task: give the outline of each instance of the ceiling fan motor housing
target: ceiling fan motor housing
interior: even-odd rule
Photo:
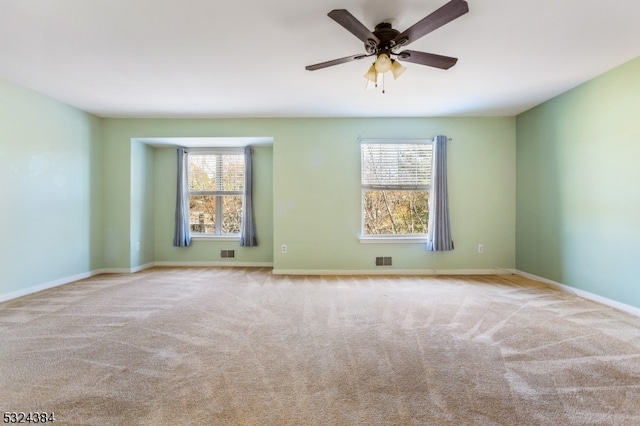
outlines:
[[[369,54],[377,54],[386,53],[389,55],[394,48],[398,45],[395,40],[400,31],[393,29],[391,23],[383,22],[376,25],[373,35],[375,35],[380,42],[370,39],[369,38],[365,44],[365,48]]]

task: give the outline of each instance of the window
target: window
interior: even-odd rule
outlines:
[[[413,236],[427,234],[429,189],[431,182],[432,140],[404,142],[400,140],[385,141],[381,142],[370,143],[363,141],[361,147],[362,215],[363,219],[362,230],[363,236]]]
[[[223,236],[238,235],[241,229],[243,193],[244,185],[244,154],[240,151],[217,151],[189,152],[188,180],[189,184],[189,221],[190,229],[194,236],[203,235],[218,235]]]

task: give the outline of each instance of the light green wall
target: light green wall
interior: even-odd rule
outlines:
[[[274,148],[259,148],[256,159],[259,248],[238,250],[238,262],[273,262],[275,270],[324,271],[375,270],[373,256],[394,256],[394,270],[518,269],[639,307],[640,295],[636,288],[640,255],[640,166],[640,126],[636,117],[640,107],[640,59],[636,59],[515,118],[311,119],[101,119],[0,79],[0,178],[3,183],[0,196],[5,202],[0,212],[0,296],[99,270],[130,270],[154,262],[205,262],[218,260],[219,249],[235,248],[228,243],[196,242],[188,251],[171,247],[175,184],[175,150],[148,147],[132,139],[148,137],[223,136],[232,137],[273,136]],[[421,244],[360,244],[357,238],[360,229],[359,138],[424,138],[438,134],[449,135],[449,178],[453,235],[457,249],[448,253],[428,253]],[[485,254],[476,253],[477,243],[485,244]],[[280,244],[288,244],[289,254],[280,254]]]
[[[110,120],[103,120],[103,143],[104,155],[103,159],[104,177],[103,219],[104,225],[104,267],[108,269],[130,269],[131,255],[131,195],[130,191],[131,185],[131,169],[132,163],[131,158],[132,152],[131,139],[119,133],[118,128],[110,125]]]
[[[176,179],[175,149],[165,148],[152,148],[134,140],[157,137],[186,137],[215,136],[234,137],[269,136],[271,127],[268,120],[191,120],[167,119],[105,119],[105,147],[109,152],[105,157],[105,234],[105,261],[107,269],[128,270],[150,263],[146,255],[151,255],[154,262],[190,263],[221,262],[220,249],[236,249],[236,258],[223,261],[230,263],[272,264],[273,258],[273,192],[272,147],[255,149],[254,167],[256,176],[256,192],[255,207],[257,220],[259,247],[241,248],[239,242],[195,241],[190,248],[176,248],[172,246],[174,223]],[[141,255],[136,254],[137,237],[141,238]],[[136,195],[131,191],[136,188],[142,192]]]
[[[155,232],[154,228],[155,222],[155,184],[154,180],[155,172],[155,151],[152,147],[137,141],[131,141],[131,182],[130,239],[130,265],[133,270],[153,263],[155,259],[155,242],[154,238]]]
[[[220,249],[236,248],[236,262],[272,263],[277,270],[314,271],[375,271],[374,256],[394,256],[394,270],[502,269],[515,267],[515,118],[333,119],[100,119],[5,81],[0,81],[0,160],[3,185],[1,195],[9,207],[2,209],[2,247],[1,295],[95,271],[133,270],[154,262],[217,262]],[[449,144],[449,179],[455,252],[429,254],[421,244],[362,244],[356,239],[360,230],[359,137],[425,138],[444,133],[454,139]],[[254,161],[259,248],[239,248],[238,243],[197,241],[188,249],[172,248],[175,189],[175,150],[149,147],[136,138],[200,136],[235,137],[273,137],[273,147],[257,147]],[[485,254],[476,253],[477,243],[485,244]],[[280,254],[280,244],[288,244],[289,254]]]
[[[393,269],[402,270],[492,269],[513,268],[515,237],[515,121],[511,118],[432,118],[428,119],[316,119],[283,121],[274,142],[274,236],[275,240],[274,261],[276,270],[381,270],[373,265],[375,256],[393,256]],[[357,138],[427,138],[443,133],[454,140],[448,144],[449,185],[452,231],[456,249],[452,252],[436,253],[427,252],[422,244],[361,244],[357,238],[361,230],[360,146]],[[477,254],[477,243],[485,244],[485,253]],[[282,254],[279,247],[287,243],[288,253]]]
[[[640,306],[639,278],[640,274],[640,102],[640,57],[516,117],[517,119],[517,269],[634,306]]]
[[[374,256],[394,256],[394,269],[494,269],[513,268],[515,264],[515,118],[443,118],[439,119],[230,119],[223,120],[105,119],[106,175],[105,213],[106,233],[105,259],[109,268],[130,268],[130,251],[134,246],[130,208],[132,201],[129,191],[132,138],[218,136],[230,137],[267,136],[274,138],[273,149],[259,149],[256,156],[257,192],[262,198],[256,202],[260,247],[239,251],[237,261],[272,262],[277,270],[373,270]],[[449,145],[449,178],[455,251],[437,254],[426,252],[423,245],[391,244],[361,244],[357,238],[360,228],[359,137],[384,137],[423,138],[443,133],[454,139]],[[231,248],[228,243],[197,242],[189,249],[171,248],[175,190],[175,150],[155,149],[155,260],[167,262],[198,262],[219,260],[219,248]],[[289,254],[280,254],[280,244],[288,244]],[[478,243],[485,244],[485,253],[480,255],[476,248]]]
[[[0,79],[0,183],[0,198],[3,204],[0,213],[0,295],[18,292],[69,277],[85,274],[102,267],[102,174],[101,120],[95,117],[4,80]]]

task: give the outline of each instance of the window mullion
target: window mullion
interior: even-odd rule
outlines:
[[[215,197],[215,207],[216,211],[215,220],[215,234],[217,235],[221,235],[222,233],[222,196],[219,195]]]
[[[217,195],[215,199],[216,212],[215,223],[215,235],[221,235],[222,233],[222,195]],[[218,154],[216,160],[216,191],[223,191],[222,178],[222,173],[223,169],[222,164],[222,155]]]

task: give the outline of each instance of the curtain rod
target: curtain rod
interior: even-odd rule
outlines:
[[[402,141],[418,143],[423,142],[431,142],[435,141],[435,137],[422,139],[420,138],[365,138],[358,136],[358,142],[367,141],[373,141],[382,143],[387,142],[402,142]],[[453,138],[447,138],[447,141],[453,141]]]

